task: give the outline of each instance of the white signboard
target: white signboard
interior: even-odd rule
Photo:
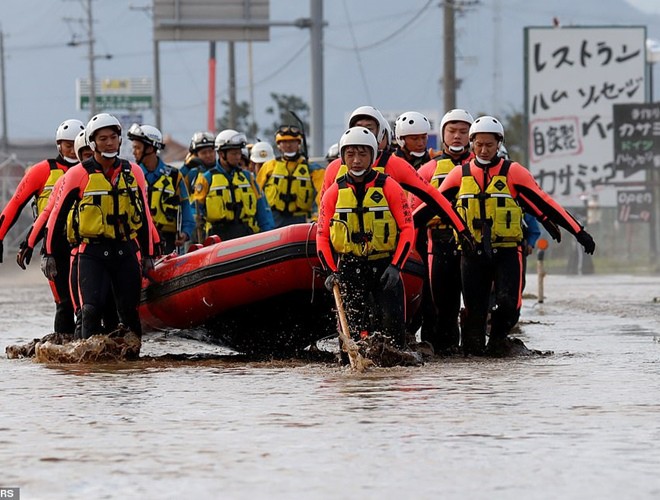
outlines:
[[[598,192],[600,203],[605,206],[616,206],[616,186],[632,181],[643,181],[645,177],[643,171],[632,175],[615,168],[613,156],[613,104],[644,101],[646,85],[645,47],[646,27],[568,27],[564,28],[525,28],[526,102],[529,139],[529,168],[542,188],[562,204],[569,207],[582,206],[584,197]]]

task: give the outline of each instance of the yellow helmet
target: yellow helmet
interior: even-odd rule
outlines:
[[[282,125],[277,129],[275,136],[276,144],[282,141],[293,140],[302,141],[302,132],[300,128],[296,126],[288,125]]]

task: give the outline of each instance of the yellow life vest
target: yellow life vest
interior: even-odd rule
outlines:
[[[75,241],[89,242],[100,239],[110,239],[124,241],[129,241],[136,238],[138,229],[143,225],[144,207],[139,197],[136,177],[132,174],[130,163],[122,161],[121,170],[114,186],[102,172],[95,171],[93,166],[89,165],[84,166],[88,172],[88,180],[77,206],[76,215],[67,217],[67,225],[78,226],[66,229],[70,239],[72,234],[76,235]]]
[[[255,233],[260,231],[256,220],[257,204],[257,198],[254,187],[244,172],[238,170],[234,173],[230,182],[228,176],[216,169],[213,169],[211,182],[206,197],[206,219],[208,223],[241,222],[248,225]]]
[[[275,160],[275,166],[264,186],[264,193],[268,202],[272,209],[296,215],[311,215],[314,198],[314,189],[309,168],[304,162],[301,156],[292,172],[288,171],[288,161]]]
[[[447,176],[450,171],[456,166],[450,158],[442,158],[436,161],[436,168],[429,183],[437,190],[442,182]],[[427,226],[437,229],[453,229],[450,225],[445,222],[442,217],[435,215],[429,222]]]
[[[464,164],[462,168],[462,179],[457,198],[457,210],[465,222],[477,242],[482,242],[485,224],[490,226],[491,240],[492,247],[515,247],[522,241],[523,237],[522,223],[523,215],[521,208],[512,196],[507,183],[507,176],[511,161],[505,160],[499,174],[493,177],[483,192],[470,172],[470,163]]]
[[[373,185],[367,189],[362,200],[358,200],[353,190],[348,185],[346,175],[337,180],[339,186],[337,202],[330,228],[330,239],[335,250],[341,254],[350,254],[371,259],[377,259],[391,256],[397,246],[399,230],[388,204],[383,189],[387,176],[379,173]]]
[[[57,181],[65,172],[61,169],[56,161],[52,159],[47,159],[50,168],[50,172],[42,191],[38,194],[36,201],[36,215],[39,215],[45,208],[52,193],[54,185]]]
[[[159,231],[167,233],[175,233],[177,230],[177,216],[181,200],[178,194],[179,183],[181,182],[182,176],[177,170],[167,166],[160,177],[148,189],[148,194],[149,206],[153,221]]]

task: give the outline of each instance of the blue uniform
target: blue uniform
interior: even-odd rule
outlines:
[[[195,228],[194,212],[190,202],[186,183],[183,179],[183,175],[181,175],[181,180],[176,188],[176,193],[179,199],[179,207],[181,215],[181,226],[180,231],[186,234],[189,240],[191,239]],[[151,194],[152,188],[162,176],[170,176],[172,172],[177,170],[173,167],[166,165],[159,157],[157,168],[152,172],[148,171],[146,167],[141,163],[140,166],[145,175],[145,178],[149,188],[149,200],[151,203]]]
[[[201,198],[205,200],[212,183],[214,174],[220,174],[226,177],[229,185],[233,184],[234,176],[239,172],[247,179],[254,190],[256,201],[256,211],[254,218],[260,232],[268,231],[275,228],[272,212],[262,191],[257,184],[254,174],[245,169],[237,168],[224,169],[218,162],[215,167],[205,172],[198,175],[195,181],[193,198],[196,202],[201,213],[206,219],[206,207],[205,203],[200,203]],[[228,224],[222,223],[212,224],[210,234],[218,234],[224,239],[228,239],[252,233],[252,230],[237,220],[233,228],[228,227]],[[243,229],[235,226],[240,225],[244,226]]]

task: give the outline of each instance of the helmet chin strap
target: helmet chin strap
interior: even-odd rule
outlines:
[[[462,153],[466,150],[466,146],[459,146],[461,147],[453,146],[448,146],[449,151],[457,154]]]
[[[118,156],[119,152],[118,151],[116,152],[107,153],[109,152],[103,152],[101,153],[102,157],[109,159],[112,159]]]
[[[349,170],[350,174],[356,177],[360,177],[364,175],[367,171],[367,169],[363,169],[363,170],[357,172],[353,170]]]
[[[77,158],[71,158],[64,156],[61,157],[65,160],[65,161],[71,165],[74,165],[80,162],[78,160]]]

